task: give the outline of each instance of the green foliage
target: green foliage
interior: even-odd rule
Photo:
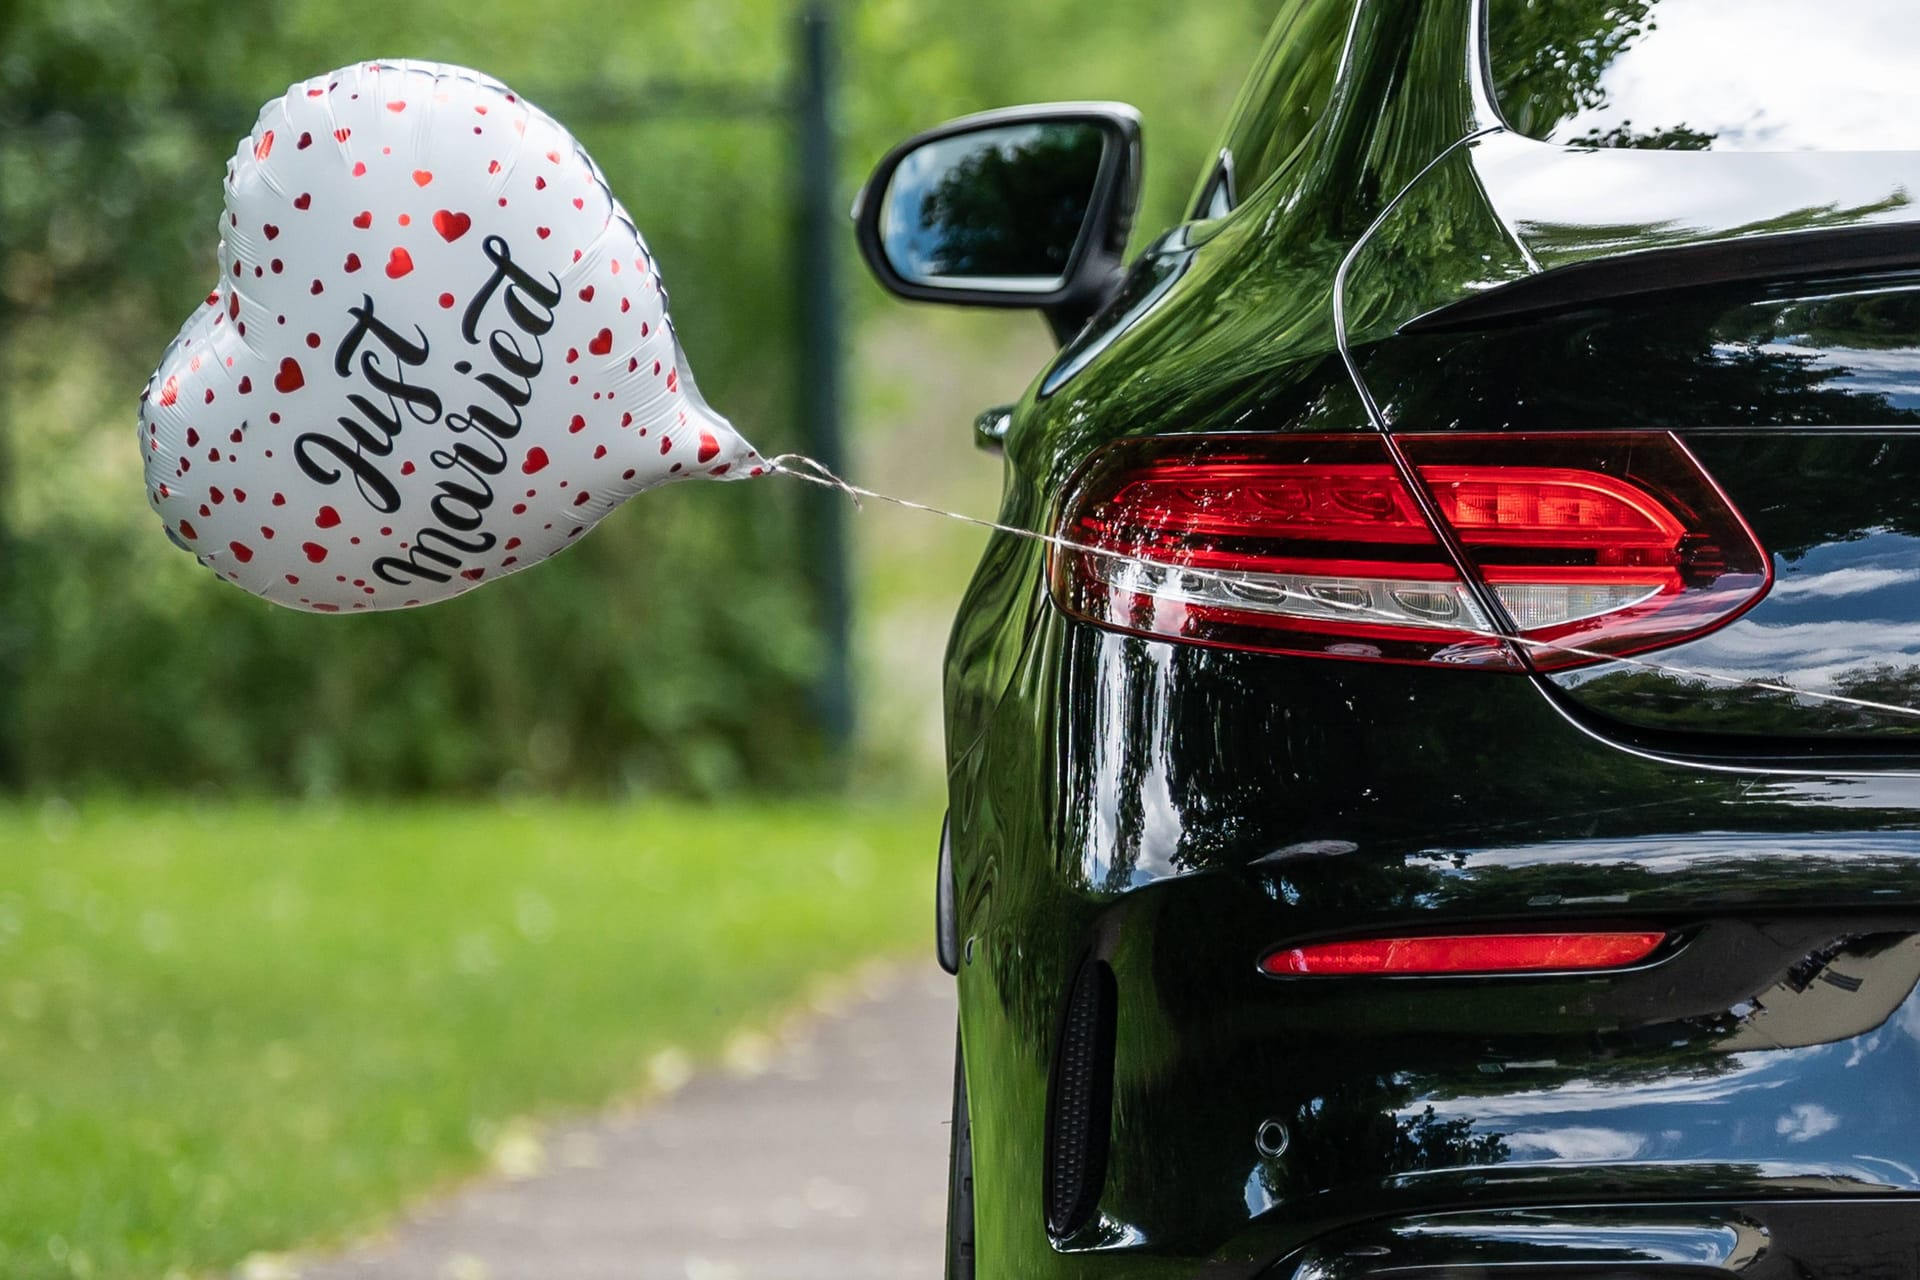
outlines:
[[[818,653],[795,488],[778,481],[647,494],[553,564],[416,616],[319,619],[280,613],[230,590],[166,544],[144,504],[132,436],[133,404],[150,364],[211,281],[222,166],[261,102],[314,71],[367,57],[416,56],[479,65],[568,120],[596,156],[663,263],[677,321],[707,395],[765,450],[793,448],[794,320],[789,258],[793,148],[782,108],[794,13],[784,0],[687,0],[618,11],[584,1],[428,0],[405,6],[356,0],[314,6],[142,5],[129,0],[19,0],[0,20],[0,730],[29,786],[213,784],[251,790],[490,788],[503,783],[551,790],[674,789],[716,794],[741,785],[806,786],[822,773],[806,692]],[[1149,182],[1141,235],[1175,222],[1274,0],[1177,7],[1125,0],[1033,6],[1011,0],[864,0],[841,8],[843,199],[891,142],[951,115],[1026,100],[1105,96],[1136,101],[1148,120]],[[862,315],[898,306],[861,287]]]
[[[588,1108],[718,1050],[726,1037],[804,996],[819,977],[875,953],[921,946],[929,913],[925,859],[899,857],[902,848],[930,850],[938,819],[932,806],[878,810],[801,806],[416,808],[63,806],[0,809],[0,1144],[0,1272],[12,1280],[223,1273],[248,1253],[340,1239],[365,1230],[410,1198],[482,1166],[521,1117]]]

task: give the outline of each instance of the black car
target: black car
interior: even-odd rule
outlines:
[[[946,667],[951,815],[940,868],[940,950],[961,995],[949,1275],[994,1277],[1740,1277],[1753,1280],[1920,1276],[1920,338],[1920,11],[1908,0],[1820,5],[1769,0],[1288,0],[1183,223],[1122,264],[1140,172],[1140,126],[1128,108],[1090,102],[992,112],[917,137],[884,160],[855,209],[863,251],[883,282],[905,297],[1041,309],[1065,345],[1018,405],[981,417],[981,442],[1005,453],[1004,523],[1046,537],[995,536],[961,604]]]

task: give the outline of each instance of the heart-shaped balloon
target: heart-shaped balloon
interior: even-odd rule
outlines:
[[[438,601],[554,555],[632,494],[674,478],[760,475],[760,457],[699,395],[666,312],[666,297],[649,249],[587,153],[563,127],[492,79],[457,66],[401,61],[355,65],[296,86],[264,108],[227,169],[218,284],[171,344],[143,394],[139,424],[149,498],[173,539],[226,579],[279,604],[322,612],[395,608]]]

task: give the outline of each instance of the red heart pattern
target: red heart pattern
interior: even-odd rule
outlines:
[[[762,475],[764,461],[695,390],[669,323],[654,258],[589,156],[561,126],[495,81],[463,68],[414,61],[359,64],[303,83],[267,105],[230,163],[219,251],[220,282],[188,319],[142,393],[139,429],[149,497],[170,537],[224,579],[277,604],[330,614],[408,607],[448,598],[547,559],[633,494],[675,478]]]

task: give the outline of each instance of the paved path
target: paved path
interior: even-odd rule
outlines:
[[[802,1022],[778,1041],[746,1040],[729,1054],[732,1069],[694,1078],[671,1096],[630,1113],[553,1129],[522,1164],[546,1169],[534,1176],[482,1182],[411,1215],[388,1236],[331,1259],[312,1261],[281,1272],[309,1280],[576,1280],[935,1280],[941,1275],[954,1017],[952,980],[938,971],[871,975],[858,985],[842,1012]]]

